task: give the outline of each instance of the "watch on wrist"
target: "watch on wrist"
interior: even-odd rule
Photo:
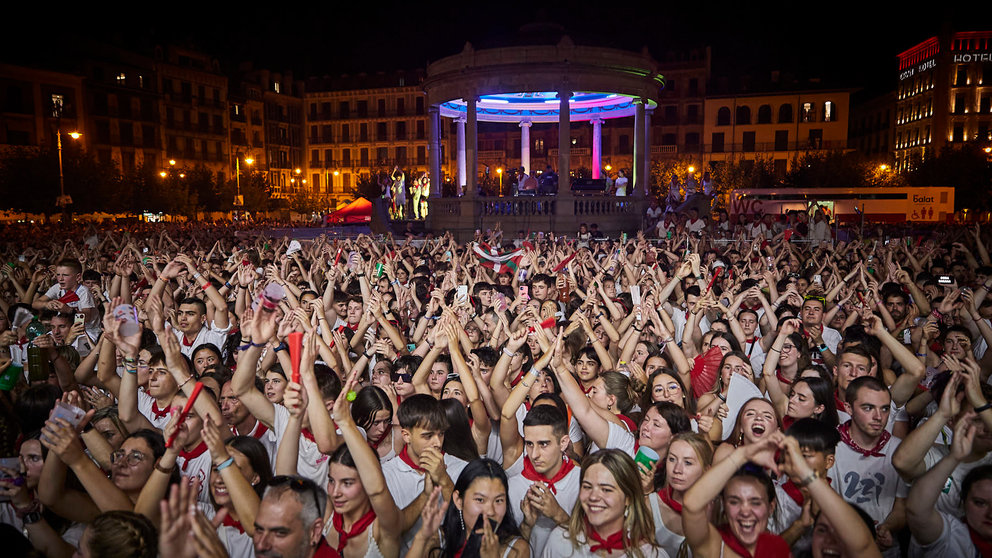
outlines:
[[[35,511],[25,514],[21,520],[23,525],[31,525],[36,523],[42,520],[42,513],[39,511]]]

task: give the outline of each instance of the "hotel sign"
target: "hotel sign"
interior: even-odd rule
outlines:
[[[957,63],[984,62],[988,62],[992,61],[992,52],[974,52],[976,53],[956,54],[953,55],[953,62]]]
[[[938,63],[934,57],[919,64],[900,73],[900,81],[913,77],[917,72],[921,73],[925,71],[934,69]]]

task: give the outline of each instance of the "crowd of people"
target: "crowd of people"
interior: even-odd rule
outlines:
[[[424,239],[318,238],[310,243],[203,224],[72,228],[11,227],[0,239],[0,513],[0,543],[12,556],[83,557],[579,557],[992,556],[992,296],[992,261],[980,226],[955,226],[834,238],[818,217],[698,221],[698,216],[670,217],[659,212],[644,231],[612,238],[589,232],[506,236],[497,228],[460,244],[448,234]]]

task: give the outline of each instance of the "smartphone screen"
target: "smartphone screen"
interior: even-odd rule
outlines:
[[[938,284],[943,285],[949,285],[953,284],[953,280],[951,276],[947,275],[940,275],[938,278]]]
[[[525,285],[521,285],[519,288],[519,297],[526,301],[530,299],[529,292],[529,287]]]

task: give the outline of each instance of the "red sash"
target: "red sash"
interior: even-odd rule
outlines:
[[[850,420],[839,426],[838,430],[841,436],[841,441],[854,451],[866,457],[885,457],[885,454],[881,452],[891,437],[890,433],[884,429],[874,447],[869,449],[863,448],[853,441],[850,432],[852,421]]]
[[[718,529],[725,545],[743,558],[791,558],[791,551],[789,546],[784,539],[768,532],[763,532],[759,535],[756,547],[754,553],[749,552],[733,533],[728,525],[724,525]]]
[[[181,450],[179,453],[179,457],[183,459],[181,470],[185,472],[190,461],[204,454],[208,449],[205,441],[201,441],[196,447],[189,451]]]
[[[334,514],[332,521],[332,526],[338,534],[339,539],[336,551],[342,555],[349,539],[353,538],[366,530],[373,522],[376,518],[375,510],[370,508],[366,513],[353,524],[351,529],[346,532],[343,525],[344,517],[340,514]]]
[[[538,482],[542,482],[548,486],[552,494],[557,494],[555,485],[571,472],[575,466],[574,462],[565,455],[563,462],[557,474],[549,479],[537,471],[528,456],[524,456],[524,467],[521,475],[528,480]]]
[[[673,496],[673,489],[670,485],[658,491],[657,493],[661,501],[678,514],[681,515],[683,510],[683,505],[675,500]]]

